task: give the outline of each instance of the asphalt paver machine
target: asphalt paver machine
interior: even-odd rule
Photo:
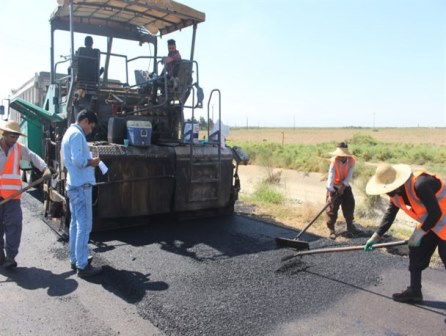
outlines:
[[[220,124],[215,134],[211,134],[208,126],[205,141],[197,138],[197,133],[187,134],[186,130],[193,130],[195,110],[203,107],[203,91],[199,85],[198,62],[194,60],[194,55],[197,26],[205,20],[206,14],[176,2],[164,0],[57,0],[58,6],[50,17],[51,35],[51,80],[43,106],[37,106],[19,98],[11,100],[10,106],[22,114],[23,119],[39,123],[43,145],[42,155],[55,175],[44,186],[44,202],[45,214],[56,229],[67,232],[70,218],[68,201],[65,190],[66,174],[60,153],[62,136],[83,108],[95,112],[98,118],[97,127],[87,139],[93,156],[99,156],[109,170],[104,174],[96,168],[97,185],[93,189],[94,231],[134,225],[141,222],[131,218],[164,215],[187,216],[232,214],[240,187],[237,171],[239,163],[246,163],[248,159],[241,148],[225,146]],[[191,28],[190,57],[176,63],[173,75],[168,77],[163,69],[163,57],[159,56],[159,40],[163,39],[163,51],[167,49],[165,45],[166,35]],[[61,31],[70,36],[63,41],[69,51],[68,55],[56,61],[56,35]],[[210,101],[218,105],[219,120],[221,120],[221,93],[217,88],[210,92],[207,107],[208,120]],[[91,35],[95,42],[93,49],[88,50],[79,43],[87,35]],[[131,44],[131,48],[115,51],[121,40]],[[102,38],[107,48],[96,49],[96,42]],[[191,115],[192,127],[185,121],[185,111]],[[64,64],[67,68],[64,76],[59,75]],[[130,55],[130,50],[140,50],[138,55]]]

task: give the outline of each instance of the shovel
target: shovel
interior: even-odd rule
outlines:
[[[298,252],[291,256],[283,257],[282,261],[288,260],[295,257],[305,255],[313,254],[317,254],[333,252],[343,252],[348,251],[363,250],[365,246],[366,245],[354,245],[356,246],[351,246],[332,248],[326,248],[316,249],[309,251],[304,251]],[[376,248],[382,248],[395,246],[406,245],[408,242],[408,240],[402,240],[402,241],[374,244],[373,246],[374,250]]]
[[[41,183],[46,179],[42,176],[42,177],[34,181],[26,186],[26,187],[19,190],[8,197],[1,201],[0,202],[0,206],[6,203],[12,199],[13,199],[24,192],[25,192],[30,189]]]
[[[304,241],[299,240],[299,237],[304,234],[307,230],[320,216],[330,205],[332,203],[328,202],[320,211],[310,223],[308,223],[306,227],[294,238],[293,239],[277,237],[276,240],[275,238],[277,246],[282,247],[289,247],[294,248],[298,250],[308,250],[309,248],[309,243]],[[335,194],[334,198],[337,198],[339,194]]]

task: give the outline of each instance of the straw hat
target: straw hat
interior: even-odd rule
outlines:
[[[409,165],[401,164],[391,165],[386,163],[382,163],[377,167],[375,175],[369,180],[366,186],[366,193],[370,195],[376,195],[388,193],[398,188],[404,184],[408,180],[412,173],[411,167]]]
[[[342,143],[338,143],[336,147],[337,147],[335,151],[331,153],[329,154],[333,156],[344,157],[349,157],[353,156],[348,150],[348,145],[344,142],[340,142]]]
[[[0,130],[5,131],[11,133],[19,134],[23,136],[27,136],[21,132],[20,125],[15,121],[11,120],[9,121],[8,121],[2,125],[0,125]]]

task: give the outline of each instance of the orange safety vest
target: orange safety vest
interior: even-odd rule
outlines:
[[[353,157],[348,157],[346,163],[348,164],[342,164],[338,159],[337,161],[335,156],[330,160],[333,165],[334,165],[335,173],[334,180],[334,184],[335,186],[340,184],[344,181],[347,176],[349,171],[354,168],[355,162],[355,158]]]
[[[22,189],[22,181],[20,173],[20,167],[21,147],[17,142],[9,151],[3,170],[0,174],[0,197],[5,199],[18,191]],[[20,195],[18,195],[12,199],[20,199]]]
[[[401,209],[412,218],[421,224],[424,223],[427,216],[427,210],[415,192],[414,186],[416,180],[420,175],[424,174],[432,176],[438,179],[442,185],[436,195],[442,214],[438,221],[431,230],[443,240],[446,240],[446,189],[442,180],[435,175],[421,171],[413,174],[404,185],[404,187],[410,204],[409,208],[405,203],[402,197],[398,195],[391,197],[391,200],[394,205]],[[421,225],[417,225],[419,228]]]

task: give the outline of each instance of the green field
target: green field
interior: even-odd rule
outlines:
[[[390,128],[378,129],[356,128],[302,128],[290,129],[260,128],[242,129],[231,129],[228,139],[228,144],[243,147],[250,157],[252,164],[292,169],[305,172],[325,172],[328,166],[329,153],[334,150],[337,142],[347,141],[350,150],[356,157],[359,164],[374,164],[379,162],[404,163],[417,167],[421,166],[426,169],[446,176],[446,128]]]

